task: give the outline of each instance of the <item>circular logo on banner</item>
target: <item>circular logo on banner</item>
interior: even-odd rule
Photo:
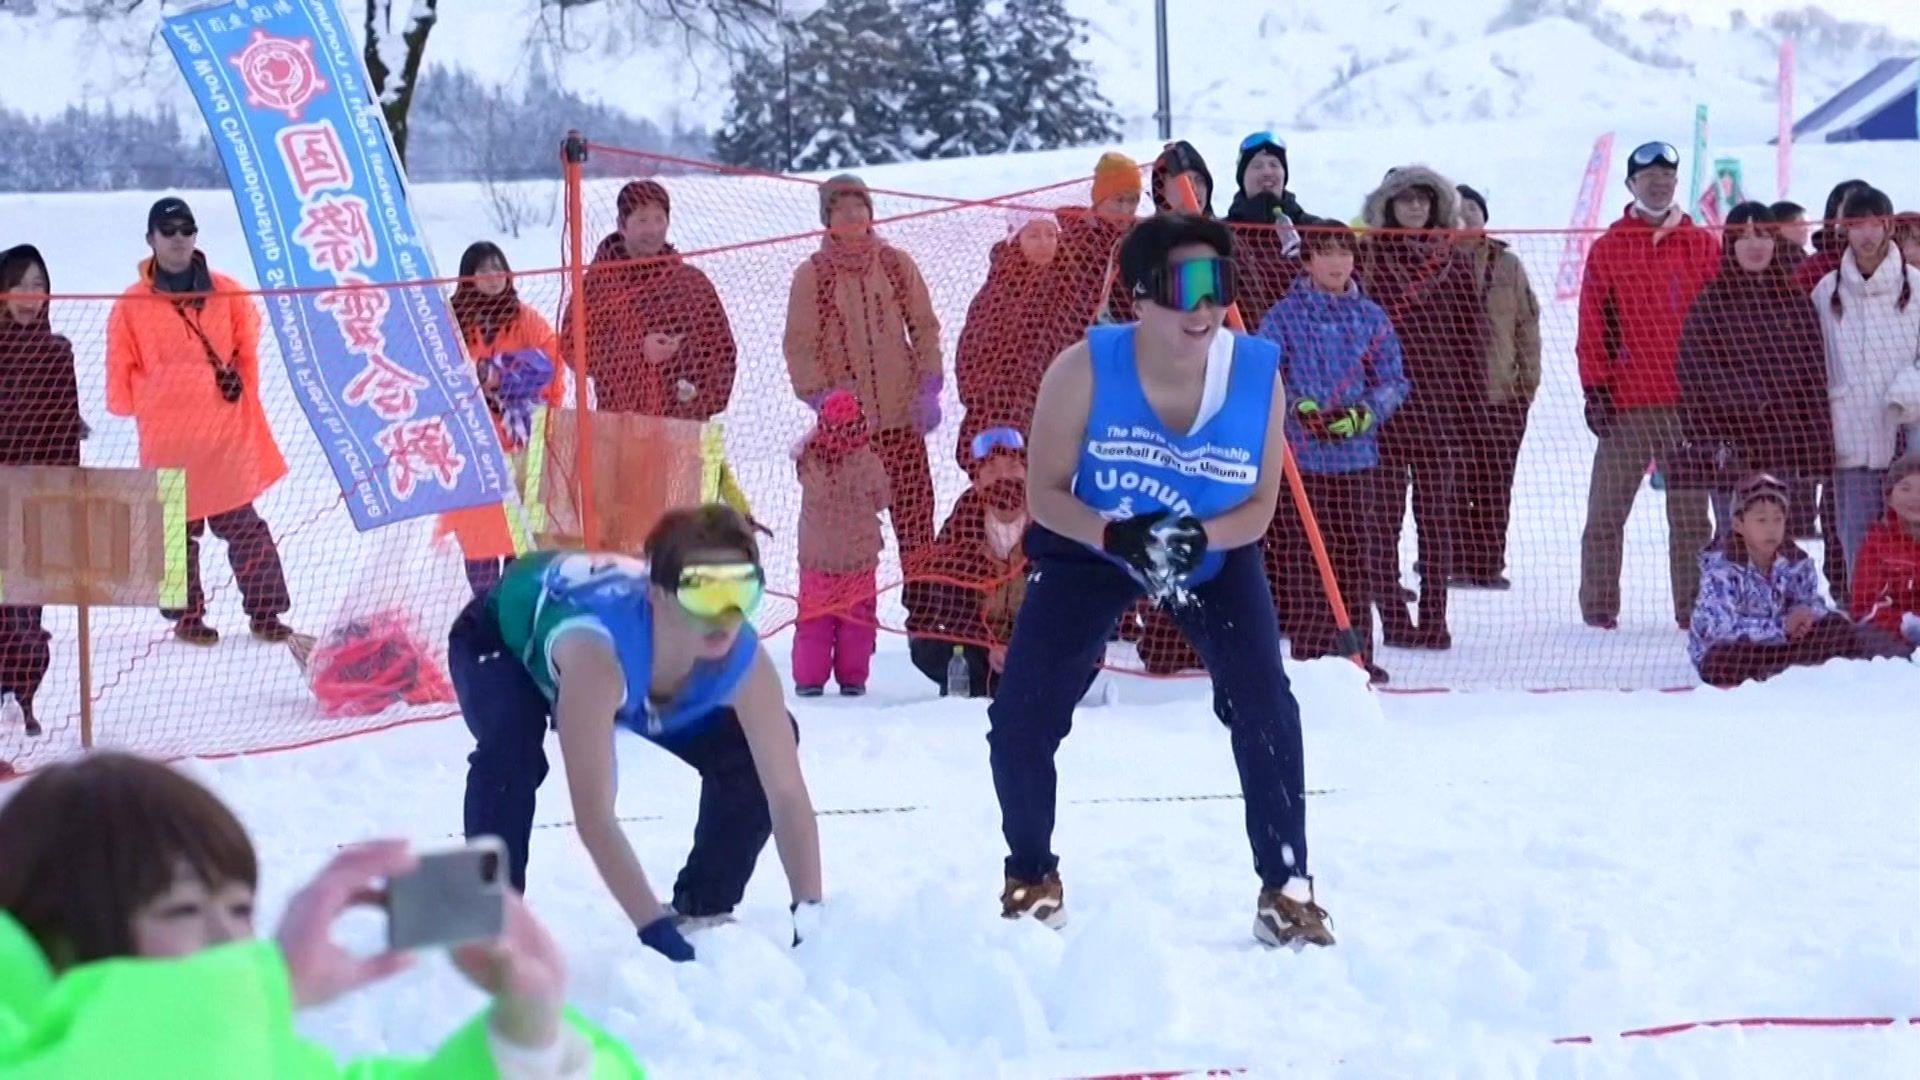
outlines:
[[[285,113],[290,121],[298,121],[306,105],[329,86],[320,74],[312,56],[314,42],[310,39],[291,39],[273,36],[256,29],[247,45],[229,60],[239,71],[249,106]]]

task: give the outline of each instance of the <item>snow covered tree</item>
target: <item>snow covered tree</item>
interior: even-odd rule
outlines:
[[[915,157],[938,158],[996,153],[1007,149],[1003,94],[995,83],[1006,75],[1007,60],[997,39],[1001,31],[988,0],[929,0],[908,6],[903,13],[908,23],[903,37],[913,43],[915,75],[907,93],[905,109],[913,132]]]
[[[908,160],[913,156],[914,133],[903,129],[904,104],[913,81],[909,55],[900,44],[901,16],[887,0],[833,0],[803,20],[788,24],[773,50],[746,59],[732,79],[733,100],[714,144],[716,156],[729,163],[802,172]]]
[[[1121,136],[1118,117],[1109,101],[1099,92],[1091,64],[1076,53],[1087,40],[1086,21],[1068,13],[1064,0],[1003,0],[994,38],[1000,67],[989,84],[1004,140],[999,149],[1013,151],[1091,145],[1117,140]]]

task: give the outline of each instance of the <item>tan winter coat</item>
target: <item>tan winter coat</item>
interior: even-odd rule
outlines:
[[[940,327],[925,281],[910,257],[874,236],[851,242],[827,236],[818,252],[796,268],[789,297],[784,350],[796,396],[809,400],[838,387],[855,393],[873,430],[912,428],[912,405],[924,382],[941,378]]]
[[[797,531],[798,563],[802,570],[841,574],[875,570],[883,545],[879,514],[890,506],[888,479],[876,451],[864,445],[839,457],[829,457],[810,445],[803,450],[796,467],[803,495]]]
[[[1505,242],[1485,238],[1468,246],[1489,321],[1490,336],[1486,355],[1488,400],[1495,404],[1532,402],[1541,382],[1540,308],[1523,263]]]

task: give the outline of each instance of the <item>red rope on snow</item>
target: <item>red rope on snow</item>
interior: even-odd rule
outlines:
[[[1749,1017],[1687,1022],[1623,1031],[1618,1034],[1618,1038],[1647,1038],[1664,1036],[1700,1029],[1732,1027],[1853,1028],[1892,1027],[1903,1022],[1899,1017]],[[1558,1037],[1552,1041],[1557,1045],[1591,1045],[1596,1041],[1593,1035]],[[1903,1020],[1906,1025],[1920,1026],[1920,1015]]]

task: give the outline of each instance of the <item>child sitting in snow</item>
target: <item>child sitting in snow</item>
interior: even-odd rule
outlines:
[[[797,469],[803,495],[797,536],[800,577],[799,614],[791,657],[797,695],[820,696],[831,673],[845,697],[864,694],[877,634],[876,572],[883,543],[878,515],[890,505],[889,485],[883,465],[871,446],[863,409],[853,393],[837,389],[823,398],[815,427],[798,449]]]
[[[1797,665],[1818,665],[1833,659],[1866,655],[1852,621],[1831,609],[1820,595],[1816,563],[1786,537],[1788,491],[1781,480],[1764,473],[1751,475],[1737,485],[1732,500],[1733,526],[1730,535],[1701,555],[1702,581],[1692,614],[1689,653],[1704,683],[1727,688],[1749,680],[1764,680]]]
[[[1854,569],[1851,607],[1854,617],[1876,634],[1902,642],[1906,653],[1920,645],[1920,450],[1911,450],[1891,466],[1886,477],[1887,516],[1869,531]]]

